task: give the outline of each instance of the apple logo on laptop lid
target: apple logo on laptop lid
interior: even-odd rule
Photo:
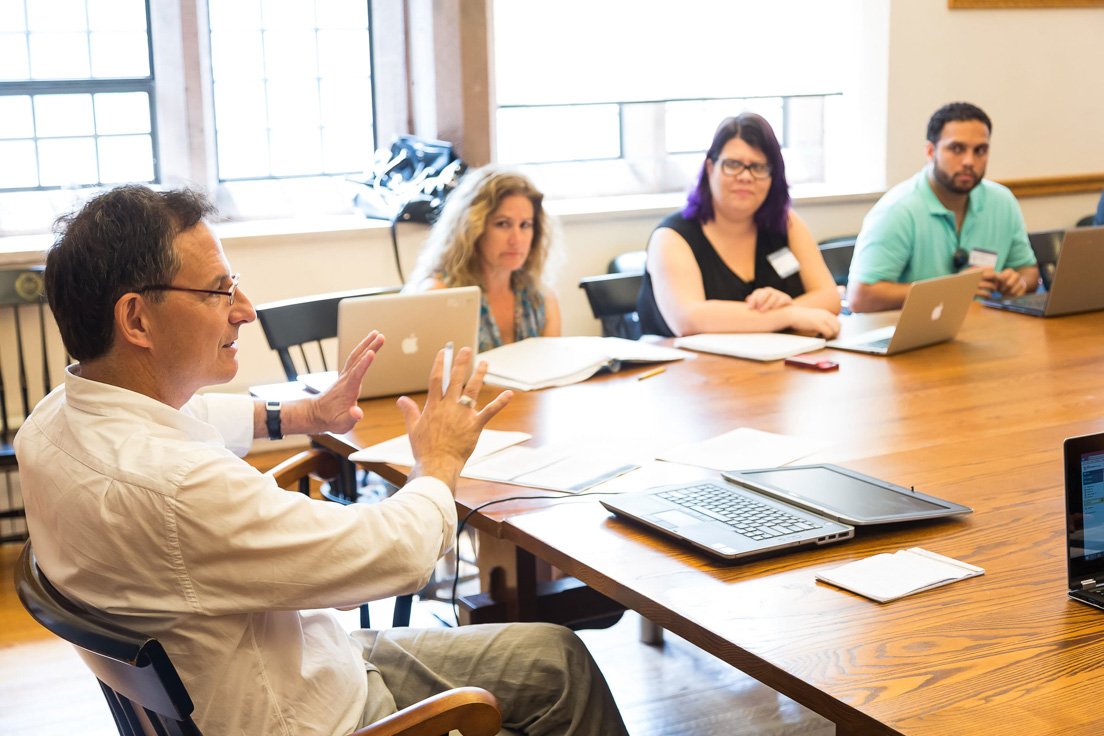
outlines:
[[[941,318],[945,303],[941,302],[935,306],[931,313],[931,321],[935,322]]]
[[[401,341],[401,349],[404,354],[409,355],[416,353],[418,350],[418,339],[416,334],[412,333]]]

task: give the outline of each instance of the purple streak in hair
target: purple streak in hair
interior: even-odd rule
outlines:
[[[760,229],[787,235],[788,214],[791,201],[785,176],[785,167],[780,146],[770,126],[765,119],[755,113],[743,113],[736,117],[726,118],[717,129],[712,143],[706,155],[706,161],[716,162],[725,145],[734,137],[739,137],[749,145],[760,150],[764,153],[772,167],[771,185],[766,198],[753,217]],[[697,219],[704,224],[716,219],[705,160],[703,162],[696,186],[688,193],[686,205],[680,214],[687,219]]]

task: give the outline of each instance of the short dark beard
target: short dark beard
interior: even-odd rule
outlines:
[[[938,184],[947,190],[956,194],[967,194],[980,183],[982,177],[977,176],[974,182],[971,186],[964,188],[959,186],[955,183],[953,175],[949,175],[933,163],[932,169],[934,177]]]

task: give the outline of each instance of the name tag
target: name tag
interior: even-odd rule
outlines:
[[[975,249],[970,252],[968,262],[970,266],[985,268],[995,270],[998,259],[998,254],[993,251],[981,249]]]
[[[784,279],[789,277],[798,272],[800,268],[800,264],[792,252],[788,247],[785,247],[767,255],[768,260],[778,275]]]

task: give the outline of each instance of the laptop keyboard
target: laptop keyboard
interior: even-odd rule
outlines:
[[[1007,299],[1004,301],[1013,303],[1017,305],[1041,309],[1045,309],[1049,296],[1049,292],[1034,292],[1011,299]]]
[[[887,349],[893,337],[888,337],[883,339],[873,340],[868,342],[862,343],[863,346],[872,349]]]
[[[655,495],[726,524],[742,535],[756,541],[777,537],[792,533],[820,528],[822,524],[788,513],[769,504],[760,502],[733,490],[710,484],[704,484],[697,486],[677,489],[661,492]]]

